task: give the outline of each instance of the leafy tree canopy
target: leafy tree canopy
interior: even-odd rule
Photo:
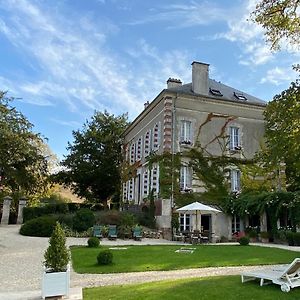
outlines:
[[[112,197],[118,197],[120,190],[120,166],[122,159],[121,146],[122,148],[123,138],[122,134],[128,124],[127,121],[127,115],[116,116],[112,115],[105,111],[104,113],[96,111],[90,122],[89,120],[85,123],[82,130],[73,131],[74,142],[68,144],[69,153],[61,164],[65,167],[65,171],[61,172],[58,176],[59,181],[70,186],[78,196],[83,197],[89,202],[95,203],[99,202],[105,205],[108,199]]]
[[[272,50],[280,50],[280,42],[284,41],[299,48],[300,44],[300,0],[262,0],[256,5],[256,9],[252,13],[252,19],[257,23],[261,25],[266,31],[266,39],[271,45]]]
[[[286,165],[286,172],[288,184],[289,184],[291,189],[300,189],[300,108],[300,82],[297,81],[290,86],[287,90],[283,91],[280,95],[276,95],[273,100],[268,104],[264,114],[266,122],[266,131],[265,133],[267,141],[268,161],[274,165],[278,165],[283,161]]]
[[[48,185],[47,180],[47,159],[43,154],[44,141],[40,135],[33,132],[33,126],[24,115],[11,105],[13,98],[8,98],[6,92],[0,91],[0,150],[1,192],[5,194],[22,194],[29,197],[36,193],[40,193],[46,190]]]

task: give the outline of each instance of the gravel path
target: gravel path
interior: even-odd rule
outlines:
[[[26,237],[19,235],[19,226],[13,225],[8,226],[0,226],[0,293],[6,292],[38,290],[41,286],[41,281],[43,254],[48,245],[48,238],[32,237]],[[245,267],[231,267],[209,268],[190,269],[169,271],[158,271],[111,274],[77,274],[72,269],[71,276],[71,287],[82,287],[101,286],[115,284],[123,284],[156,281],[166,279],[173,279],[209,276],[230,275],[234,275],[239,274],[243,271],[257,269],[263,267]],[[180,245],[180,243],[163,240],[146,239],[141,242],[129,241],[124,240],[110,241],[104,240],[101,244],[108,245],[124,245],[135,244],[139,245],[154,244],[176,244]],[[67,245],[86,245],[87,238],[67,238]],[[300,247],[294,247],[282,246],[281,248],[300,251]]]

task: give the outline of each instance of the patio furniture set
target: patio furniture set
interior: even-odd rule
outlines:
[[[117,233],[117,226],[115,225],[109,225],[108,228],[107,238],[110,240],[116,240],[118,236]],[[94,225],[93,228],[93,236],[99,238],[99,239],[103,238],[104,234],[104,226],[102,225]],[[141,241],[142,237],[143,237],[141,228],[137,226],[132,229],[131,236],[134,240]]]
[[[197,230],[195,230],[192,232],[187,231],[176,233],[176,231],[173,235],[173,240],[176,241],[180,241],[185,243],[194,244],[198,244],[207,243],[211,241],[209,231],[205,231],[201,232]]]

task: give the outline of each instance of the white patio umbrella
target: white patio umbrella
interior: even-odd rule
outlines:
[[[197,218],[199,212],[200,215],[200,230],[201,228],[201,213],[220,213],[221,211],[210,206],[203,204],[199,202],[194,202],[192,203],[187,205],[176,210],[177,212],[182,213],[195,213],[196,215],[196,228],[197,230],[198,223]]]

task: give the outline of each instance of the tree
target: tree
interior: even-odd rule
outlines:
[[[271,50],[280,50],[280,41],[284,41],[299,48],[300,44],[300,16],[299,12],[300,6],[300,0],[262,0],[256,5],[256,9],[252,12],[251,16],[253,21],[263,26],[262,27],[266,30],[265,34],[267,42],[271,43]]]
[[[47,160],[41,149],[41,145],[44,145],[44,141],[41,135],[33,132],[33,126],[24,115],[11,105],[13,98],[8,98],[6,92],[0,91],[0,165],[1,177],[0,184],[2,193],[7,194],[21,194],[28,197],[46,190],[48,186],[47,177],[48,173],[47,166]]]
[[[122,134],[127,125],[127,115],[116,116],[112,115],[105,111],[104,113],[96,112],[89,123],[89,120],[85,123],[82,130],[73,131],[74,142],[68,144],[69,153],[61,164],[65,167],[65,171],[59,173],[58,180],[63,183],[70,186],[78,196],[83,197],[89,202],[107,204],[107,200],[112,197],[118,197],[120,192],[120,167],[122,160],[121,148],[123,143],[123,138]]]
[[[68,250],[66,246],[66,238],[63,230],[58,222],[57,222],[54,230],[50,238],[49,242],[49,246],[45,252],[44,256],[45,260],[45,266],[52,272],[63,272],[67,270],[67,266],[69,262],[70,258],[70,255]]]
[[[297,81],[292,83],[290,87],[279,95],[275,96],[272,101],[268,104],[264,114],[266,122],[266,130],[265,134],[267,142],[267,149],[268,153],[267,158],[270,164],[278,166],[278,170],[280,173],[280,164],[285,162],[287,181],[290,190],[300,189],[300,108],[300,82]]]

